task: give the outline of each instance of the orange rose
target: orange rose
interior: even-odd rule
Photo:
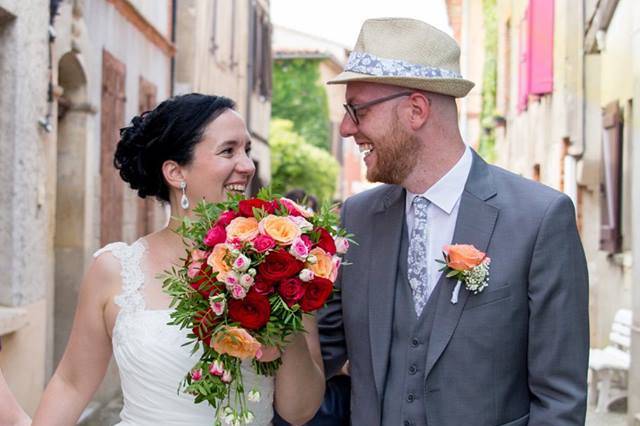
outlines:
[[[316,258],[316,262],[313,264],[307,264],[306,267],[312,271],[315,275],[324,278],[329,279],[333,276],[334,264],[332,256],[331,256],[322,249],[317,247],[310,251],[310,255],[314,255]]]
[[[269,236],[282,245],[287,245],[292,243],[294,239],[301,235],[301,231],[295,223],[287,217],[281,216],[269,215],[260,221],[259,228],[262,233]]]
[[[257,237],[259,232],[258,227],[258,223],[256,219],[252,217],[237,217],[230,222],[226,229],[228,241],[235,239],[238,239],[243,242],[250,241]]]
[[[225,273],[231,271],[232,267],[227,260],[230,253],[230,250],[226,244],[218,244],[214,247],[212,252],[207,259],[207,264],[211,266],[213,273]]]
[[[214,350],[221,354],[228,354],[234,357],[243,359],[254,358],[260,349],[261,347],[260,343],[254,338],[244,329],[237,327],[224,327],[216,334],[212,340],[212,346]]]
[[[473,245],[461,244],[456,244],[452,245],[446,245],[443,250],[448,254],[449,258],[447,266],[452,269],[459,271],[464,271],[469,270],[481,264],[486,257],[486,254],[476,249]]]

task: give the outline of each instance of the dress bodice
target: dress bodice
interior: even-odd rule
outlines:
[[[130,245],[121,242],[110,244],[95,253],[95,257],[109,251],[121,263],[122,291],[114,300],[120,309],[116,318],[112,336],[113,353],[119,370],[124,402],[119,426],[195,425],[210,426],[214,423],[215,410],[206,403],[194,404],[192,396],[178,391],[184,376],[199,359],[199,353],[191,354],[191,346],[182,346],[187,340],[188,330],[181,330],[176,326],[168,324],[171,310],[146,310],[142,288],[146,280],[142,269],[142,260],[147,247],[141,239]],[[259,402],[247,402],[255,417],[253,425],[270,425],[273,414],[272,406],[274,382],[272,377],[259,376],[248,366],[242,370],[245,392],[255,389],[259,390],[262,396]]]

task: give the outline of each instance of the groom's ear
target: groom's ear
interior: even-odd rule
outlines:
[[[169,186],[176,189],[180,189],[180,183],[184,181],[185,177],[183,172],[183,168],[176,162],[172,160],[168,160],[163,163],[162,168],[163,177]]]
[[[416,131],[425,125],[431,113],[431,99],[425,93],[417,91],[411,94],[408,100],[408,122],[412,130]]]

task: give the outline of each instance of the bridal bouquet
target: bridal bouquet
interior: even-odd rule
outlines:
[[[187,247],[187,254],[182,265],[171,270],[165,279],[163,287],[172,297],[171,324],[192,330],[186,345],[192,344],[194,354],[201,348],[203,353],[180,385],[183,391],[195,395],[195,403],[206,401],[216,409],[216,423],[243,424],[252,422],[253,415],[247,406],[241,368],[242,360],[250,360],[257,374],[274,375],[282,361],[261,362],[262,346],[269,346],[283,349],[288,336],[303,331],[302,316],[322,307],[333,291],[333,285],[341,265],[341,256],[348,250],[349,236],[339,228],[337,216],[326,206],[316,214],[288,199],[275,197],[263,189],[256,199],[244,199],[240,196],[231,196],[230,201],[218,204],[202,202],[194,209],[195,219],[185,218],[178,230]],[[260,400],[259,390],[251,389],[246,394],[250,400]]]

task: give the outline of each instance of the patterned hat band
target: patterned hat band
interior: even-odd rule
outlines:
[[[445,78],[462,79],[461,75],[452,71],[440,68],[415,64],[401,60],[382,58],[366,52],[352,51],[344,70],[357,73],[381,77],[390,76],[396,77],[433,78]]]

